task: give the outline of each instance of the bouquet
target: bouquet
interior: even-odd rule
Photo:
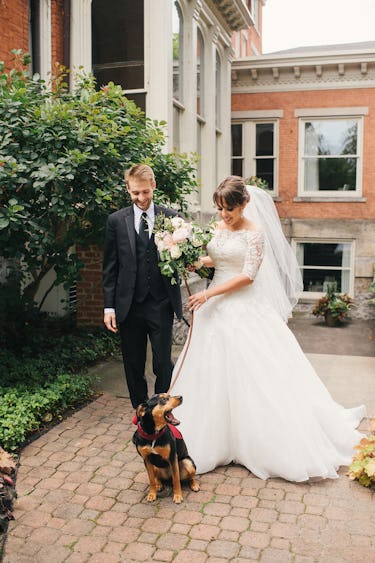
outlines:
[[[206,245],[211,240],[216,225],[212,221],[204,228],[193,222],[187,222],[180,216],[168,217],[162,214],[156,217],[154,229],[155,242],[159,253],[160,258],[159,267],[162,274],[171,278],[171,283],[176,284],[175,274],[184,278],[185,282],[190,272],[194,270],[202,278],[209,276],[210,270],[200,260]]]

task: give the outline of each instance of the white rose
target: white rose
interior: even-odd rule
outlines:
[[[182,252],[179,246],[176,244],[177,245],[173,245],[170,249],[170,253],[172,258],[174,259],[178,259],[182,254]]]
[[[171,219],[171,222],[174,229],[178,229],[182,227],[183,226],[185,222],[181,217],[177,216],[176,216]]]
[[[193,238],[191,241],[192,246],[197,248],[201,246],[202,245],[201,241],[197,238]]]

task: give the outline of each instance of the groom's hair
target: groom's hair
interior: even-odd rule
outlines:
[[[224,180],[222,181],[216,189],[213,195],[213,200],[216,205],[221,206],[224,202],[227,207],[235,208],[242,205],[250,200],[250,196],[243,178],[239,176],[229,176]]]
[[[152,168],[145,164],[135,164],[125,171],[124,179],[127,186],[130,179],[136,178],[144,180],[148,180],[151,182],[155,182],[155,176]]]

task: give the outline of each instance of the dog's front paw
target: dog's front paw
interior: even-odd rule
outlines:
[[[157,498],[157,494],[155,490],[150,490],[147,496],[147,501],[150,502],[154,502]]]
[[[177,504],[181,504],[183,502],[183,498],[182,494],[174,494],[173,497],[173,502]]]
[[[200,491],[200,486],[198,481],[194,479],[192,480],[191,480],[189,484],[190,488],[193,492],[197,492]]]

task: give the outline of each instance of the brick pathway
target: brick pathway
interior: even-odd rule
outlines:
[[[3,563],[56,563],[156,561],[183,563],[246,561],[312,563],[375,562],[375,496],[355,482],[350,482],[342,469],[340,479],[297,485],[277,479],[262,481],[240,466],[223,467],[200,477],[201,491],[197,494],[184,489],[184,504],[173,505],[169,487],[153,505],[146,502],[147,479],[143,464],[131,441],[134,428],[130,423],[132,412],[129,400],[106,394],[76,413],[23,450],[17,481],[18,499],[15,512],[16,520],[10,523]]]

